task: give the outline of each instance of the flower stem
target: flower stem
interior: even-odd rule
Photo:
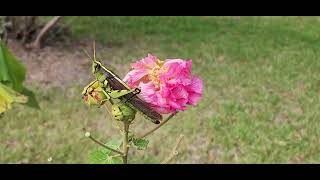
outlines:
[[[123,156],[124,153],[114,149],[104,144],[90,135],[87,137],[89,138],[96,143],[107,149],[111,151],[119,154]]]
[[[174,157],[178,155],[178,153],[177,149],[182,140],[183,136],[182,133],[177,140],[175,145],[168,157],[169,158],[167,158],[162,162],[160,163],[162,164],[166,164],[171,161]]]
[[[123,163],[126,164],[129,162],[127,160],[128,156],[129,147],[128,140],[129,126],[129,122],[125,121],[123,122],[124,126],[123,141]]]
[[[176,113],[172,113],[168,118],[163,121],[158,125],[152,129],[141,136],[138,138],[143,138],[149,135],[158,129],[162,126],[167,122],[179,112],[174,112]]]

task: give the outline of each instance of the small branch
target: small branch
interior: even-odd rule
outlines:
[[[175,145],[168,157],[169,158],[167,158],[162,162],[160,163],[162,164],[166,164],[171,161],[174,157],[178,155],[178,153],[177,149],[182,140],[183,136],[184,135],[180,135],[180,136],[177,140]]]
[[[108,112],[111,117],[112,115],[112,113],[109,109],[106,103],[102,106],[104,106]]]
[[[123,143],[123,153],[124,151],[123,158],[123,163],[126,164],[127,164],[128,150],[129,152],[128,140],[129,126],[129,122],[124,121],[123,124],[124,124],[124,128]]]
[[[159,124],[154,128],[147,132],[138,138],[143,138],[149,135],[158,129],[162,126],[167,122],[179,112],[174,112],[176,113],[173,113],[166,119]]]
[[[41,41],[44,35],[59,21],[62,17],[63,16],[56,16],[48,22],[41,30],[37,36],[34,42],[33,41],[29,47],[34,48],[39,48],[37,49],[41,48]]]
[[[98,140],[91,136],[92,135],[88,132],[84,135],[89,138],[96,143],[109,150],[116,153],[120,154],[122,157],[124,153],[114,149],[104,144]]]

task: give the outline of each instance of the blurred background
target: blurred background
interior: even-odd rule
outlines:
[[[180,153],[175,163],[320,163],[320,120],[320,100],[319,96],[320,80],[320,17],[161,17],[55,17],[8,17],[1,23],[7,30],[5,38],[8,47],[26,68],[26,80],[24,85],[34,92],[40,106],[40,110],[21,105],[15,105],[13,109],[5,112],[0,120],[0,163],[88,163],[87,157],[89,152],[98,146],[84,136],[84,130],[88,130],[103,142],[118,137],[118,133],[105,109],[88,108],[81,99],[82,88],[93,79],[91,72],[91,62],[83,52],[83,48],[91,53],[93,40],[97,42],[97,52],[105,64],[112,68],[122,77],[128,72],[131,63],[152,53],[161,59],[174,58],[193,59],[193,73],[204,79],[204,96],[199,105],[179,114],[150,137],[149,148],[145,151],[130,151],[129,163],[158,163],[167,157],[180,134],[184,134],[184,138],[179,148]],[[154,125],[140,116],[134,124],[133,132],[142,133]]]

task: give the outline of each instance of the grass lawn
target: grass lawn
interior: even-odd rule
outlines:
[[[320,163],[320,157],[320,110],[320,17],[242,17],[238,19],[231,17],[66,17],[62,22],[70,26],[74,40],[94,39],[100,44],[98,53],[114,66],[122,77],[126,73],[130,63],[151,53],[162,59],[169,58],[193,59],[193,72],[204,79],[204,97],[199,105],[179,114],[170,122],[150,137],[149,149],[144,152],[131,151],[130,155],[137,154],[134,159],[129,157],[129,163],[158,163],[168,156],[178,136],[184,134],[184,139],[179,149],[181,154],[177,157],[177,163]],[[104,141],[117,137],[118,131],[113,126],[104,109],[87,108],[81,100],[81,91],[85,84],[74,81],[67,87],[45,87],[34,82],[28,84],[35,91],[42,108],[38,111],[22,106],[18,106],[9,112],[1,119],[0,128],[2,132],[0,139],[0,163],[47,163],[47,158],[52,157],[54,163],[87,163],[88,152],[98,146],[84,137],[83,128],[89,129],[95,136]],[[152,124],[140,117],[134,125],[136,133],[141,133]],[[87,58],[83,55],[83,62]]]

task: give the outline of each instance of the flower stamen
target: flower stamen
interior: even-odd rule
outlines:
[[[149,77],[150,79],[154,84],[157,90],[158,89],[160,88],[160,82],[161,84],[160,80],[159,75],[160,77],[160,73],[162,70],[162,66],[163,68],[164,61],[162,61],[158,59],[156,62],[156,66],[153,67],[149,72]]]

